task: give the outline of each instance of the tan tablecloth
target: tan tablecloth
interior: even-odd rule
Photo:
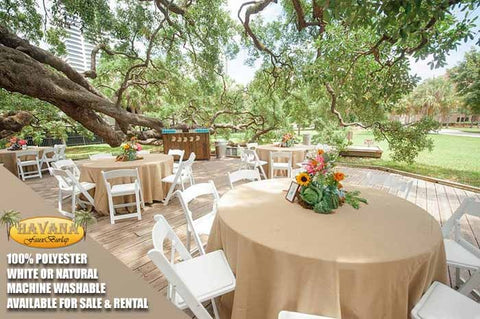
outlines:
[[[144,197],[145,203],[151,203],[155,200],[163,200],[166,194],[169,185],[162,185],[162,178],[171,174],[173,170],[173,156],[162,154],[145,154],[141,160],[122,162],[116,162],[115,159],[109,159],[93,160],[85,163],[80,167],[81,173],[80,181],[92,182],[96,184],[94,199],[96,211],[105,215],[109,215],[107,192],[103,177],[101,172],[118,169],[127,169],[138,168]],[[117,204],[134,200],[133,197],[127,196],[123,199],[120,197],[114,197],[114,203]],[[130,178],[120,178],[112,180],[112,185],[120,183],[128,183]]]
[[[345,204],[332,215],[320,215],[284,199],[290,179],[276,179],[244,184],[227,193],[220,199],[218,212],[208,243],[208,251],[223,249],[237,279],[235,292],[220,298],[222,318],[241,319],[276,319],[280,310],[290,310],[339,318],[392,319],[409,319],[409,312],[434,280],[446,283],[447,272],[446,260],[440,226],[427,212],[407,201],[381,191],[367,188],[358,188],[370,203],[356,210]]]
[[[16,160],[16,153],[25,150],[11,151],[10,151],[6,149],[1,149],[0,152],[0,162],[3,163],[4,167],[8,169],[11,172],[18,177],[18,174]],[[27,150],[38,150],[39,152],[39,159],[40,161],[43,154],[43,151],[50,147],[33,147],[29,146]],[[25,172],[26,171],[30,171],[34,169],[33,167],[24,167]]]
[[[270,152],[292,152],[292,169],[298,168],[297,163],[301,163],[305,158],[306,152],[315,148],[314,144],[309,146],[307,145],[297,144],[292,147],[287,148],[285,147],[274,146],[273,144],[267,144],[265,145],[261,145],[256,148],[256,151],[259,157],[259,159],[267,162],[267,165],[264,165],[265,172],[269,178],[271,178],[269,169],[270,157]],[[283,173],[279,171],[275,173],[278,175]]]

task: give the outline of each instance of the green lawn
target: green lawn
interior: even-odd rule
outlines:
[[[451,128],[454,129],[464,132],[471,133],[476,133],[480,134],[480,128],[474,127],[472,128]]]
[[[66,152],[67,157],[75,160],[88,158],[90,155],[98,153],[111,153],[114,155],[118,155],[122,152],[120,147],[113,148],[106,144],[94,144],[96,145],[73,146],[67,147]],[[151,150],[151,152],[158,152],[163,151],[163,147],[158,146],[142,145],[142,148],[146,150]]]
[[[431,134],[430,136],[434,142],[434,148],[431,152],[425,151],[420,153],[414,164],[410,164],[400,163],[392,161],[390,155],[391,153],[385,141],[375,143],[384,150],[381,159],[341,158],[342,162],[381,166],[387,167],[448,180],[480,187],[480,138],[454,136]],[[373,139],[373,134],[368,131],[354,131],[353,145],[364,145],[364,139]]]

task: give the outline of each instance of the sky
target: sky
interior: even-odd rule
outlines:
[[[428,62],[432,60],[431,55],[429,58],[415,62],[414,58],[410,60],[411,66],[411,74],[419,76],[423,80],[443,75],[447,69],[451,68],[459,63],[463,58],[464,54],[477,44],[474,44],[479,37],[474,37],[476,38],[465,43],[463,42],[454,50],[450,51],[446,59],[447,66],[431,70]],[[242,49],[234,59],[227,62],[227,72],[232,79],[241,84],[247,84],[253,79],[255,72],[260,66],[261,62],[257,60],[253,67],[249,66],[244,63],[248,56],[247,50]],[[261,13],[265,21],[271,21],[281,14],[281,6],[278,4],[272,3]],[[238,21],[237,13],[240,6],[244,1],[240,0],[228,0],[228,5],[232,18]],[[480,18],[478,18],[476,27],[474,31],[477,35],[480,31],[478,24],[480,23]],[[473,16],[480,16],[480,7],[473,12]]]

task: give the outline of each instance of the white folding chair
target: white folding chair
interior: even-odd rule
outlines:
[[[80,176],[80,171],[76,164],[75,164],[73,160],[69,159],[65,159],[63,160],[59,160],[51,164],[53,168],[64,170],[69,170],[76,179],[79,180]]]
[[[18,151],[15,153],[16,157],[17,170],[18,176],[22,178],[23,182],[25,179],[38,177],[42,178],[41,167],[39,157],[39,150],[25,150],[23,151]],[[31,166],[35,170],[27,171],[24,169]]]
[[[115,224],[116,219],[117,220],[136,217],[141,221],[141,208],[144,207],[144,202],[140,179],[137,168],[133,169],[121,169],[109,171],[102,171],[103,176],[107,191],[111,224]],[[119,204],[114,204],[113,198],[127,196],[129,195],[135,195],[135,202],[131,202]],[[116,215],[116,208],[130,207],[131,206],[136,206],[136,212]],[[113,184],[109,181],[116,178],[130,178],[130,183],[118,184],[111,185]]]
[[[55,156],[54,154],[55,161],[64,160],[66,159],[65,153],[66,149],[66,145],[64,144],[55,144],[53,148],[54,148],[54,150]]]
[[[413,180],[407,181],[404,178],[395,176],[391,174],[385,175],[387,174],[379,174],[368,172],[367,175],[367,183],[371,185],[376,185],[382,187],[388,187],[392,191],[396,193],[403,193],[403,196],[398,196],[407,199],[411,190],[413,186]]]
[[[160,270],[168,281],[167,298],[177,307],[183,310],[189,307],[197,319],[219,319],[218,311],[214,299],[215,298],[235,290],[236,280],[223,251],[219,250],[193,258],[162,215],[155,215],[155,222],[152,232],[152,240],[155,248],[148,252],[148,256],[152,261]],[[201,303],[210,300],[212,303],[214,314],[213,318]],[[164,251],[164,246],[166,239],[170,241],[171,245],[170,262]],[[180,254],[181,261],[175,262],[176,250]]]
[[[100,153],[96,154],[93,154],[89,156],[90,160],[95,160],[108,159],[112,159],[116,157],[111,154],[112,153]]]
[[[94,207],[94,200],[88,192],[89,190],[94,189],[96,185],[94,183],[84,182],[79,182],[77,178],[68,170],[54,168],[49,169],[51,175],[52,175],[57,179],[59,187],[58,198],[58,211],[62,214],[71,218],[73,218],[76,210],[77,201],[84,209],[88,204]],[[71,195],[71,212],[63,211],[63,201]],[[87,200],[86,202],[80,198],[80,195],[83,195]]]
[[[236,182],[245,180],[252,181],[259,181],[261,178],[258,169],[241,169],[236,171],[227,173],[229,180],[230,186],[233,190],[233,186]]]
[[[183,191],[185,189],[184,182],[189,182],[192,186],[194,183],[192,167],[195,157],[195,153],[192,152],[188,160],[186,161],[182,161],[179,166],[175,173],[168,176],[162,178],[162,182],[169,183],[170,185],[169,190],[166,197],[165,196],[164,205],[168,205],[169,202],[174,192],[177,185],[181,185]]]
[[[181,163],[182,163],[185,152],[184,150],[176,149],[169,149],[168,154],[169,155],[173,156],[174,158],[178,156],[178,162],[175,162],[174,160],[174,172],[176,172],[176,171]]]
[[[247,143],[246,146],[247,149],[255,150],[258,146],[260,144],[256,143]]]
[[[142,151],[137,151],[137,154],[140,155],[145,155],[150,154],[150,150],[140,150]]]
[[[276,171],[287,171],[287,176],[291,176],[292,164],[292,152],[285,152],[279,151],[281,152],[270,152],[269,160],[270,178],[274,178],[275,176],[274,175]],[[285,162],[280,162],[274,161],[277,159],[283,159],[287,161]]]
[[[433,282],[432,284],[420,300],[414,307],[411,312],[411,319],[480,319],[480,304],[463,295],[447,286],[438,282]]]
[[[335,319],[331,317],[329,317],[314,315],[307,314],[295,312],[285,311],[281,311],[278,316],[278,319]]]
[[[395,175],[389,175],[387,179],[386,180],[385,186],[389,187],[390,191],[394,191],[398,196],[407,199],[413,185],[413,180],[407,181],[403,178],[394,176]],[[404,195],[400,196],[400,193],[404,193],[402,194]]]
[[[260,172],[262,176],[266,179],[267,179],[263,166],[269,163],[266,162],[259,159],[258,155],[255,150],[251,149],[244,149],[241,155],[241,160],[242,164],[240,168],[243,169],[259,169]]]
[[[40,162],[41,171],[49,171],[50,166],[51,168],[51,163],[55,162],[56,160],[55,151],[53,147],[49,147],[44,149],[43,150],[42,156]]]
[[[199,235],[210,235],[211,228],[215,217],[217,209],[216,204],[220,197],[214,183],[211,179],[208,183],[201,183],[193,185],[182,191],[178,190],[175,193],[179,199],[187,221],[187,248],[189,252],[190,250],[191,235],[193,232],[194,239],[201,254],[205,254],[201,240]],[[212,211],[197,219],[193,220],[193,214],[189,207],[189,203],[193,200],[204,195],[212,195],[213,198]]]
[[[303,167],[302,168],[298,168],[294,169],[291,170],[291,178],[295,179],[297,175],[301,173],[306,171]]]
[[[446,253],[447,264],[456,268],[456,283],[459,288],[458,291],[464,295],[468,295],[476,288],[480,287],[480,249],[470,243],[463,238],[461,232],[461,226],[460,219],[465,215],[470,215],[480,217],[480,201],[472,197],[463,200],[461,204],[451,217],[447,221],[442,228]],[[461,279],[460,272],[461,269],[469,270],[472,274],[468,280]],[[453,230],[454,234],[454,239],[449,239]]]

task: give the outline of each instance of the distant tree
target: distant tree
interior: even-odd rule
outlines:
[[[431,117],[440,116],[441,120],[445,121],[449,113],[458,109],[460,103],[453,84],[451,80],[445,76],[425,80],[425,81],[420,84],[411,92],[400,100],[396,109],[395,108],[396,114],[401,114],[427,116]]]
[[[250,46],[253,56],[263,58],[263,67],[259,72],[270,75],[263,81],[266,92],[274,91],[276,96],[283,96],[275,90],[282,89],[287,94],[307,93],[305,101],[311,101],[318,105],[316,116],[324,117],[327,110],[331,116],[325,118],[335,120],[342,127],[354,126],[371,129],[379,140],[387,140],[397,159],[411,161],[421,150],[431,148],[432,142],[427,133],[439,124],[429,118],[405,126],[390,120],[388,115],[396,106],[399,99],[414,88],[419,79],[410,75],[409,58],[420,59],[433,55],[432,67],[444,66],[447,52],[457,47],[461,41],[474,38],[475,19],[471,14],[479,4],[476,0],[385,1],[346,0],[342,1],[300,0],[260,0],[243,2],[238,13],[239,18],[244,28],[245,40]],[[260,14],[275,6],[281,6],[282,13],[272,21],[263,20]],[[457,10],[462,12],[461,18],[454,15]],[[303,110],[305,117],[312,116]]]
[[[480,52],[473,48],[471,51],[466,53],[463,61],[457,66],[449,70],[448,74],[455,84],[459,95],[462,99],[466,107],[470,109],[473,114],[480,114]]]

